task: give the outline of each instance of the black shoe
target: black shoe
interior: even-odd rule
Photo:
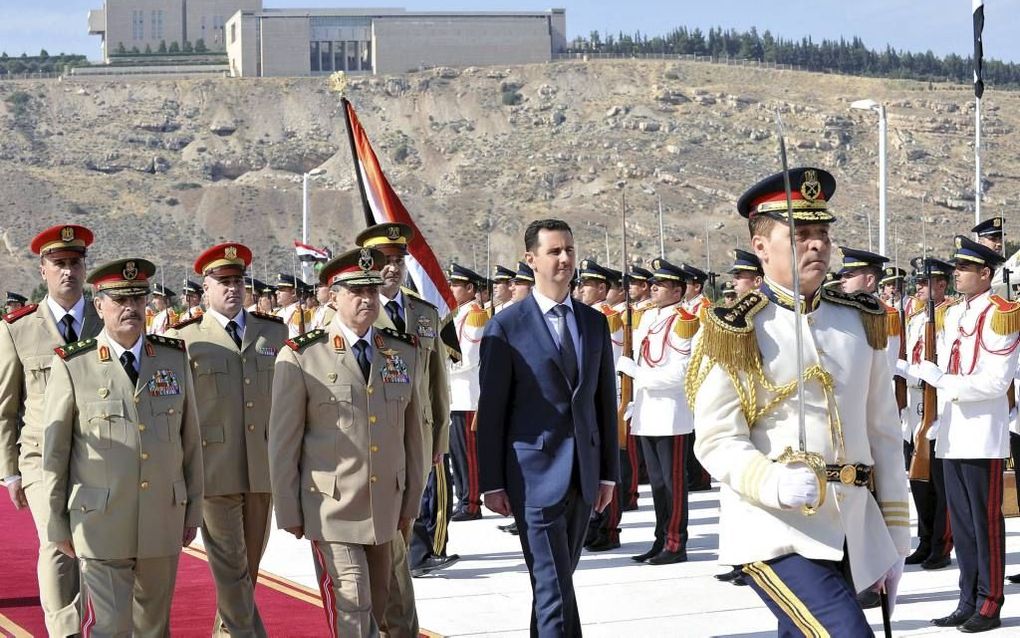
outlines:
[[[624,511],[635,511],[639,509],[638,503],[635,499],[635,501],[627,503],[622,509]]]
[[[941,558],[930,558],[923,561],[920,565],[923,570],[936,570],[945,568],[951,564],[951,559],[948,555]]]
[[[644,562],[657,555],[662,551],[662,546],[653,545],[650,550],[640,555],[632,556],[631,555],[631,559],[637,562]]]
[[[964,633],[978,633],[991,630],[997,628],[1001,625],[1001,621],[999,617],[990,617],[984,616],[979,613],[974,613],[971,617],[966,620],[963,624],[958,626],[958,630]]]
[[[717,574],[713,577],[716,579],[723,582],[732,582],[739,578],[743,575],[742,568],[739,566],[735,566],[728,572],[721,574]]]
[[[513,530],[516,530],[516,521],[506,524],[498,525],[498,529],[503,532],[514,533]]]
[[[740,576],[731,581],[731,584],[737,586],[747,586],[746,575],[742,573]]]
[[[930,554],[930,548],[923,545],[919,545],[918,548],[905,559],[905,564],[908,565],[920,564],[928,558]]]
[[[451,521],[458,522],[481,519],[482,515],[481,511],[477,510],[473,513],[468,510],[459,510],[451,516]]]
[[[418,578],[438,570],[444,569],[452,565],[460,560],[460,556],[456,554],[446,556],[430,556],[425,559],[421,563],[410,570],[411,577]]]
[[[878,608],[881,604],[881,598],[878,592],[871,590],[867,590],[857,595],[857,599],[860,605],[863,609]]]
[[[682,550],[675,552],[664,550],[655,556],[647,560],[647,563],[651,565],[660,565],[673,564],[687,561],[686,551]]]
[[[688,488],[688,492],[710,491],[712,488],[710,480],[709,482],[693,483]]]
[[[1007,579],[1010,583],[1015,584],[1020,584],[1020,574],[1016,574],[1014,575],[1008,576]]]
[[[607,551],[619,548],[621,545],[618,539],[614,541],[607,538],[601,538],[584,547],[591,552],[600,552]]]
[[[957,609],[949,615],[944,617],[932,619],[930,624],[941,627],[950,627],[959,626],[965,623],[974,613]]]

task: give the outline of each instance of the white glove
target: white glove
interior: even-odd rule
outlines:
[[[616,363],[616,371],[630,377],[634,378],[637,366],[634,360],[629,357],[621,356]]]
[[[936,419],[931,425],[927,433],[926,438],[930,441],[936,441],[937,437],[940,427],[940,420]]]
[[[791,509],[803,506],[815,506],[819,500],[819,487],[817,475],[804,464],[797,463],[782,468],[777,484],[777,494],[779,502],[784,508]]]
[[[634,406],[634,402],[632,401],[627,404],[625,409],[624,416],[624,420],[631,420],[633,412]]]
[[[900,582],[904,569],[905,558],[901,557],[896,562],[871,588],[873,591],[880,591],[884,589],[887,595],[890,618],[895,607],[899,582]]]
[[[909,367],[908,374],[922,380],[936,388],[940,387],[939,383],[944,374],[940,368],[935,364],[926,360],[918,364]]]
[[[902,359],[898,359],[895,365],[894,376],[899,376],[905,379],[909,380],[909,376],[908,371],[910,366],[906,360]]]

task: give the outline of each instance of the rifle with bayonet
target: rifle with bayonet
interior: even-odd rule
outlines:
[[[623,288],[625,305],[623,327],[623,356],[633,359],[633,322],[632,301],[629,289],[628,256],[626,222],[626,208],[625,195],[622,197],[622,255],[624,275]],[[633,379],[628,375],[620,374],[620,399],[617,418],[618,426],[618,440],[620,449],[626,449],[629,430],[629,420],[627,416],[627,409],[633,399]]]
[[[904,280],[900,275],[897,258],[894,267],[894,271],[898,301],[899,331],[899,339],[898,360],[906,360],[906,328],[907,318],[905,308],[906,297],[905,293]],[[894,376],[895,397],[898,410],[901,412],[908,407],[908,397],[906,379],[901,376]],[[931,292],[929,281],[929,297]]]
[[[923,392],[921,422],[914,440],[914,449],[908,473],[909,480],[930,481],[931,449],[932,445],[928,438],[929,431],[938,417],[937,391],[934,386],[922,381],[922,394]],[[924,344],[925,360],[937,364],[936,327],[936,313],[931,272],[931,261],[924,258],[924,271],[927,282],[926,319],[924,335]]]

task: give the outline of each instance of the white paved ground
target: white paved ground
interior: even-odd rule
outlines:
[[[642,552],[651,544],[653,521],[650,496],[646,487],[642,490],[640,511],[624,513],[622,547],[612,552],[583,555],[575,579],[585,636],[608,637],[762,637],[775,635],[775,621],[751,589],[720,583],[711,576],[725,570],[716,563],[718,491],[695,493],[691,497],[689,562],[677,565],[655,566],[635,564],[628,556]],[[529,582],[517,538],[496,529],[505,520],[490,514],[481,520],[451,524],[449,551],[463,556],[460,562],[446,571],[414,581],[422,627],[445,636],[527,636],[530,602]],[[950,613],[955,607],[957,572],[954,566],[931,573],[909,566],[900,587],[900,597],[892,625],[895,636],[960,635],[956,630],[931,627],[929,619]],[[310,587],[316,587],[309,545],[277,530],[271,538],[263,569]],[[1020,637],[1020,585],[1005,584],[1004,627],[990,635]],[[1007,574],[1020,572],[1020,519],[1007,519]],[[867,614],[877,634],[881,635],[881,613],[872,609]]]

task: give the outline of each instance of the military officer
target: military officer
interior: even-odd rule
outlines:
[[[734,261],[729,271],[732,276],[734,291],[738,297],[750,291],[758,289],[761,285],[763,278],[762,264],[756,255],[748,251],[740,249],[734,249]]]
[[[438,308],[402,284],[407,280],[406,259],[414,231],[410,226],[400,223],[385,223],[372,226],[361,232],[356,239],[357,246],[378,250],[386,258],[381,270],[383,283],[379,290],[379,301],[382,308],[375,326],[414,335],[419,345],[418,364],[414,377],[422,411],[421,417],[425,487],[418,515],[415,520],[409,550],[403,537],[397,537],[391,542],[393,571],[386,614],[390,637],[408,636],[417,638],[419,630],[411,575],[421,576],[449,566],[459,560],[459,555],[447,555],[447,531],[452,502],[449,472],[445,459],[449,446],[449,396],[444,351],[440,338]]]
[[[340,254],[322,268],[319,280],[332,286],[337,313],[329,327],[289,340],[277,360],[269,432],[270,465],[277,525],[298,537],[307,536],[311,540],[322,597],[334,636],[373,636],[387,633],[385,611],[391,579],[392,540],[401,535],[406,539],[419,508],[425,474],[421,424],[422,412],[413,374],[419,369],[417,337],[377,326],[383,254],[367,247]]]
[[[182,322],[201,317],[204,311],[201,304],[204,293],[203,287],[194,281],[186,280],[182,289],[185,301],[185,309],[178,315],[178,322]]]
[[[698,317],[682,308],[687,282],[685,270],[662,259],[652,261],[653,273],[651,294],[654,306],[645,310],[634,334],[636,348],[635,359],[620,357],[617,366],[620,372],[634,379],[634,401],[630,431],[640,442],[652,490],[655,518],[654,542],[649,550],[632,559],[654,565],[671,564],[686,561],[688,501],[686,458],[693,421],[684,392],[684,380],[691,353],[691,341],[698,329]]]
[[[225,242],[205,250],[194,262],[194,271],[203,277],[203,290],[210,303],[207,313],[177,324],[167,335],[184,340],[196,385],[195,401],[201,426],[201,441],[205,473],[202,534],[217,592],[217,614],[212,631],[213,636],[263,636],[267,635],[253,596],[260,562],[268,539],[271,504],[267,434],[275,359],[288,333],[280,317],[242,309],[245,270],[251,265],[252,252],[245,245]]]
[[[695,452],[712,474],[733,491],[720,493],[720,563],[744,565],[749,583],[778,619],[781,635],[873,635],[854,593],[873,586],[885,586],[892,602],[910,542],[908,501],[897,415],[884,349],[887,337],[883,307],[872,297],[820,289],[830,255],[829,224],[835,219],[827,209],[836,181],[825,171],[813,168],[790,169],[798,264],[792,264],[783,173],[770,176],[750,189],[738,200],[738,210],[748,221],[752,248],[761,261],[765,277],[761,291],[746,292],[734,306],[714,308],[704,314],[686,380],[698,436]],[[794,304],[801,304],[804,370],[798,370]],[[803,430],[798,419],[796,378],[805,377]],[[792,267],[800,270],[800,299],[792,289]],[[802,507],[817,508],[818,514],[806,517]],[[852,582],[843,578],[848,564]]]
[[[147,316],[147,334],[164,335],[172,326],[178,322],[178,317],[174,310],[172,301],[177,293],[156,282],[152,287],[152,305],[153,313]]]
[[[78,564],[44,539],[50,510],[42,485],[43,399],[55,347],[94,336],[103,328],[94,308],[83,296],[86,250],[94,241],[90,229],[75,224],[50,227],[38,234],[30,244],[31,251],[39,256],[40,273],[48,293],[38,305],[32,304],[5,316],[0,326],[0,474],[16,509],[29,508],[41,540],[38,561],[39,589],[48,635],[60,637],[78,634],[80,622],[76,605],[79,588]]]
[[[479,362],[481,335],[489,315],[476,300],[477,291],[485,278],[454,262],[450,267],[448,275],[450,286],[458,306],[452,317],[452,321],[460,347],[461,358],[458,362],[447,361],[451,400],[450,451],[457,497],[451,521],[475,520],[482,517],[478,477],[475,414],[478,405],[479,385]]]
[[[4,314],[9,314],[21,309],[28,303],[28,299],[24,296],[16,292],[8,291],[6,295],[6,300]]]
[[[906,564],[920,564],[923,569],[930,570],[940,569],[949,565],[953,541],[943,479],[943,461],[931,453],[930,458],[930,481],[910,480],[911,492],[918,515],[918,546],[906,559]],[[953,266],[941,260],[929,257],[925,260],[917,259],[914,276],[917,290],[916,302],[909,312],[906,330],[906,361],[901,360],[896,364],[904,372],[909,365],[918,365],[926,359],[925,342],[925,330],[928,319],[926,308],[929,295],[934,302],[936,314],[934,319],[937,328],[943,324],[947,306],[946,293]],[[921,424],[923,397],[922,386],[916,378],[907,378],[908,409],[904,410],[904,439],[909,443],[917,442],[917,434]],[[932,446],[931,442],[926,439],[920,444]]]
[[[963,299],[946,310],[938,351],[939,365],[925,361],[911,367],[908,374],[933,385],[938,391],[939,423],[935,440],[935,456],[942,459],[947,502],[960,575],[960,595],[957,607],[950,615],[931,621],[938,626],[954,626],[971,633],[999,627],[1003,593],[1005,547],[1002,502],[1003,459],[1009,454],[1009,410],[1007,392],[1017,367],[1017,345],[1020,340],[1020,304],[1012,304],[990,292],[995,269],[1004,262],[1001,254],[964,236],[956,236],[954,281]]]
[[[87,277],[95,292],[94,304],[105,326],[98,336],[56,348],[45,396],[43,469],[45,498],[50,508],[45,538],[67,555],[79,560],[83,593],[81,629],[84,636],[168,636],[171,603],[180,551],[193,540],[202,515],[203,471],[194,388],[183,341],[144,333],[144,310],[155,265],[141,258],[127,258],[99,266]]]
[[[523,261],[519,261],[517,270],[511,286],[512,292],[512,296],[511,303],[519,301],[525,298],[530,294],[535,282],[533,271],[529,265]]]

